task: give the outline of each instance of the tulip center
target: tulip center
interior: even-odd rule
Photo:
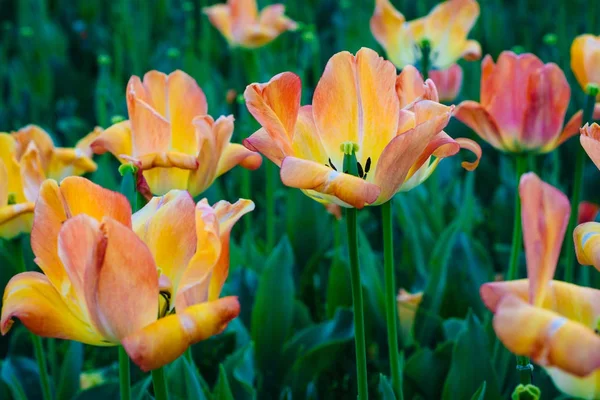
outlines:
[[[159,294],[160,295],[159,304],[159,313],[158,318],[160,318],[164,317],[173,311],[171,310],[170,309],[171,299],[171,295],[170,291],[162,290],[161,290]]]
[[[367,179],[367,174],[370,170],[371,166],[371,158],[367,157],[364,167],[361,163],[357,161],[356,154],[359,150],[359,144],[349,141],[348,142],[344,142],[340,145],[340,149],[344,155],[344,168],[343,172],[352,175],[357,176],[363,179]],[[330,157],[326,166],[330,167],[336,171],[338,170],[335,166]],[[354,169],[354,163],[357,166]]]

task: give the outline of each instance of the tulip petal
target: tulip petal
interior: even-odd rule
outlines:
[[[453,64],[451,67],[445,70],[434,70],[430,71],[429,75],[433,82],[434,82],[439,94],[440,101],[449,102],[453,101],[458,95],[461,89],[463,80],[463,69],[457,64]]]
[[[217,4],[209,7],[205,7],[202,9],[203,13],[207,15],[211,24],[223,35],[228,42],[232,42],[233,38],[232,29],[232,23],[230,9],[228,5],[224,4]]]
[[[544,366],[554,366],[578,376],[585,376],[600,368],[600,337],[594,333],[594,330],[577,322],[569,320],[553,312],[532,306],[514,296],[507,296],[501,300],[493,321],[494,330],[501,341],[510,351],[518,355],[529,356],[537,363]]]
[[[143,176],[147,183],[150,190],[153,195],[160,196],[164,195],[174,189],[185,189],[188,184],[190,174],[190,170],[171,167],[157,167],[143,171]]]
[[[17,318],[33,333],[40,336],[72,340],[99,346],[113,345],[103,339],[93,326],[86,323],[73,314],[68,306],[45,275],[35,272],[25,272],[14,276],[7,285],[4,292],[1,321],[0,326],[3,336],[9,331],[13,323],[13,318]]]
[[[23,188],[26,199],[30,202],[36,202],[42,182],[46,179],[38,150],[34,142],[30,142],[27,149],[21,158],[20,162],[21,168],[21,179],[23,183]]]
[[[583,110],[579,110],[574,114],[565,126],[564,130],[558,138],[554,147],[557,147],[573,136],[581,132],[583,134],[584,134],[582,130],[584,124],[583,119]],[[592,119],[596,120],[600,119],[600,103],[596,103],[593,112]]]
[[[162,116],[167,118],[169,114],[167,111],[167,101],[168,97],[167,80],[167,76],[165,73],[154,70],[148,72],[144,75],[142,83],[150,99],[144,99],[148,104]]]
[[[140,367],[143,371],[147,371],[159,368],[173,361],[183,354],[189,346],[222,332],[230,321],[239,315],[240,307],[237,297],[226,297],[221,299],[192,306],[182,310],[176,314],[165,317],[127,336],[123,341],[123,346],[134,363]]]
[[[588,266],[593,265],[596,269],[600,270],[600,223],[594,222],[588,222],[577,226],[574,231],[573,238],[578,262],[582,265]]]
[[[94,153],[98,154],[102,154],[108,151],[116,157],[122,162],[124,162],[120,155],[133,155],[133,149],[131,127],[129,119],[115,124],[103,131],[90,145]]]
[[[189,174],[187,186],[192,195],[196,196],[206,190],[213,182],[216,176],[218,165],[223,149],[229,141],[233,132],[233,116],[221,117],[215,122],[211,116],[206,115],[195,118],[193,122],[199,142],[199,151],[197,155],[198,168]]]
[[[470,139],[466,138],[456,138],[455,141],[460,145],[461,149],[466,149],[473,153],[476,157],[475,161],[470,162],[466,161],[462,161],[461,165],[465,170],[471,171],[475,170],[478,166],[482,155],[482,149],[477,143]]]
[[[41,162],[44,170],[47,169],[54,150],[54,145],[52,139],[48,133],[40,127],[36,125],[31,124],[22,128],[17,132],[13,133],[13,136],[16,140],[18,144],[17,147],[17,159],[20,159],[27,150],[31,142],[34,143],[39,153]]]
[[[292,155],[291,144],[300,107],[301,93],[301,80],[297,75],[290,72],[285,72],[275,76],[268,82],[264,84],[259,84],[255,83],[248,86],[244,92],[244,96],[248,110],[265,129],[272,139],[285,155]]]
[[[248,149],[259,153],[266,157],[275,164],[280,167],[282,161],[285,156],[280,148],[263,127],[254,133],[248,138],[243,140],[243,145]]]
[[[33,214],[35,203],[31,202],[25,202],[12,205],[0,206],[0,237],[8,240],[13,238],[22,233],[26,233],[31,232],[33,221]]]
[[[386,146],[376,167],[375,172],[374,183],[382,189],[376,204],[385,203],[398,191],[406,179],[412,167],[422,156],[430,141],[448,124],[451,114],[451,108],[428,101],[422,101],[415,105],[418,125],[409,131],[397,136]]]
[[[370,204],[376,201],[380,192],[380,188],[376,185],[368,182],[360,178],[344,173],[335,171],[328,167],[312,161],[300,159],[293,157],[286,157],[282,162],[280,174],[282,182],[287,186],[307,190],[311,190],[328,195],[334,196],[346,204],[339,205],[349,205],[359,209],[363,208],[366,204]]]
[[[238,165],[250,170],[255,170],[259,168],[262,163],[262,157],[257,153],[249,150],[245,147],[236,143],[230,143],[225,148],[219,162],[216,175],[217,177],[227,172]]]
[[[589,375],[584,377],[579,377],[561,370],[561,369],[553,367],[546,367],[545,371],[551,378],[556,387],[562,392],[570,396],[583,399],[596,399],[600,397],[600,371],[596,371]]]
[[[208,111],[207,101],[204,93],[195,80],[190,76],[182,71],[178,70],[169,75],[167,80],[168,102],[168,114],[172,129],[171,146],[173,150],[195,155],[198,149],[198,145],[194,126],[192,122],[196,116],[206,115]]]
[[[401,108],[405,108],[416,101],[423,98],[426,92],[425,84],[419,71],[413,65],[407,65],[397,77],[395,87],[396,85],[396,91],[399,98]]]
[[[8,182],[8,172],[5,164],[0,157],[0,207],[4,206],[8,204],[9,195]]]
[[[456,108],[454,114],[455,117],[470,128],[485,141],[494,147],[501,150],[504,148],[503,140],[498,127],[494,119],[482,105],[473,101],[462,101]]]
[[[196,250],[196,236],[194,219],[195,207],[194,201],[188,192],[180,190],[173,190],[161,197],[155,197],[142,208],[132,216],[133,230],[149,249],[157,266],[163,275],[169,279],[173,288],[177,288],[183,274]],[[175,297],[173,292],[170,297]]]
[[[522,206],[523,237],[527,262],[527,272],[530,283],[530,299],[532,304],[538,306],[543,302],[548,283],[554,275],[570,214],[570,204],[568,198],[560,191],[554,187],[540,180],[534,172],[522,175],[519,186],[519,190]]]
[[[562,70],[555,64],[549,63],[532,73],[529,80],[528,106],[525,111],[524,125],[522,131],[524,136],[520,138],[520,142],[527,148],[534,149],[542,147],[547,143],[555,142],[561,131],[570,98],[570,87]],[[546,148],[550,152],[553,148]]]
[[[26,201],[23,189],[19,163],[16,158],[17,146],[17,142],[11,134],[0,133],[0,162],[3,163],[7,173],[7,182],[7,193],[8,195],[12,194],[16,203],[20,203]],[[3,205],[6,203],[0,203]]]
[[[256,0],[229,0],[228,4],[232,21],[233,35],[236,37],[242,37],[248,27],[252,25],[257,21],[258,15]]]
[[[59,181],[71,175],[81,175],[96,171],[97,165],[94,161],[79,148],[55,148],[51,160],[47,169],[47,178]]]
[[[315,161],[320,163],[327,164],[329,161],[316,127],[313,116],[312,106],[303,106],[300,110],[296,127],[296,131],[293,138],[292,145],[294,154],[299,158]]]
[[[378,42],[385,50],[389,59],[399,68],[403,68],[416,62],[416,53],[413,48],[413,38],[409,30],[405,25],[406,19],[401,13],[396,10],[389,0],[376,0],[374,13],[370,20],[370,26],[372,34]]]
[[[580,142],[582,146],[590,158],[594,163],[596,167],[600,169],[600,126],[596,123],[590,124],[592,125],[587,124],[580,129],[581,134],[580,137]]]
[[[84,279],[86,300],[93,322],[103,334],[107,338],[114,342],[118,342],[130,334],[155,321],[157,317],[159,292],[157,267],[148,248],[136,235],[133,231],[126,226],[109,217],[105,217],[99,229],[104,236],[103,246],[99,246],[101,250],[97,254],[96,262],[86,269]]]

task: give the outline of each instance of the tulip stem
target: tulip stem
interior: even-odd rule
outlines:
[[[355,340],[358,386],[358,400],[364,400],[368,399],[367,366],[366,358],[365,331],[364,322],[362,289],[358,253],[357,216],[357,210],[354,208],[346,208],[346,215],[348,246],[351,274],[351,283],[353,303],[355,334]],[[351,150],[349,154],[344,154],[344,170],[353,175],[357,175],[356,164],[355,150]]]
[[[381,205],[383,232],[384,253],[385,297],[385,302],[388,342],[390,369],[393,389],[397,399],[403,399],[402,384],[402,380],[400,370],[398,346],[397,322],[395,281],[394,264],[393,241],[392,216],[391,201],[388,201]]]
[[[421,42],[420,48],[421,46],[421,55],[422,53],[421,62],[421,73],[424,81],[426,81],[429,77],[430,61],[431,45],[429,41],[426,39]]]
[[[119,346],[119,367],[120,389],[120,400],[131,400],[130,375],[130,364],[129,357],[125,350],[122,346]]]
[[[533,366],[530,362],[529,357],[523,356],[517,356],[517,369],[519,373],[519,379],[521,384],[527,385],[532,383]]]
[[[269,254],[275,246],[275,229],[276,217],[275,208],[276,204],[275,199],[275,164],[267,161],[265,170],[266,178],[266,230],[267,228],[266,237],[266,254]]]
[[[153,383],[154,395],[156,400],[168,400],[168,395],[166,385],[166,381],[163,367],[151,371]]]
[[[513,228],[512,244],[509,267],[506,279],[509,280],[514,280],[518,277],[519,258],[522,246],[522,236],[521,213],[521,203],[518,189],[521,176],[526,172],[527,166],[527,156],[523,154],[518,154],[516,157],[516,180],[515,203],[515,210]]]
[[[571,200],[571,213],[567,233],[567,238],[572,238],[572,234],[576,226],[579,206],[581,198],[583,179],[583,174],[585,165],[586,157],[585,151],[582,146],[578,146],[575,164],[575,171],[573,181],[573,190]],[[567,282],[574,282],[574,276],[575,250],[573,245],[567,245],[567,252],[565,268],[565,276],[564,280]],[[582,125],[593,120],[593,116],[596,96],[588,94],[583,112]],[[587,267],[584,271],[588,271]]]

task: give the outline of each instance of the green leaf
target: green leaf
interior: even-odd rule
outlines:
[[[490,400],[501,399],[495,373],[491,363],[491,355],[487,336],[478,319],[472,312],[467,317],[465,326],[462,332],[457,338],[453,351],[452,364],[444,385],[443,399],[470,398],[475,391],[479,388],[482,382],[486,381],[485,399]]]
[[[83,344],[75,341],[71,341],[62,363],[58,384],[57,399],[59,400],[66,399],[64,400],[71,399],[79,390],[80,386],[79,377],[81,373],[83,364]]]
[[[329,271],[326,299],[326,313],[329,318],[333,317],[337,309],[341,307],[343,308],[352,306],[352,301],[351,286],[349,285],[350,279],[349,269],[345,261],[341,259],[336,253],[334,256],[332,265]]]
[[[281,392],[279,398],[279,400],[292,400],[293,398],[292,392],[291,388],[286,386]]]
[[[254,363],[254,351],[252,343],[249,343],[232,354],[224,361],[223,365],[226,370],[232,393],[236,400],[249,400],[256,399],[256,391],[254,387],[255,378]]]
[[[202,400],[208,399],[203,390],[200,382],[201,380],[198,370],[194,364],[190,363],[186,357],[182,356],[169,365],[166,372],[166,377],[168,384],[169,393],[177,398],[190,398]]]
[[[227,374],[222,363],[219,368],[219,374],[218,379],[213,392],[213,400],[234,400],[234,398],[227,378]]]
[[[120,388],[119,383],[115,382],[111,382],[102,385],[96,386],[81,392],[72,399],[75,400],[99,400],[116,399],[120,398]]]
[[[288,238],[283,238],[271,254],[261,275],[254,305],[252,312],[251,336],[255,346],[255,352],[256,362],[263,376],[263,383],[275,387],[282,377],[281,349],[290,333],[293,322],[294,306],[294,283],[292,272],[294,261],[293,253]]]
[[[132,399],[139,400],[145,400],[152,399],[152,397],[149,393],[149,389],[152,383],[152,376],[147,376],[146,378],[139,381],[131,387],[131,391],[132,395]]]
[[[9,357],[3,361],[0,373],[1,378],[7,385],[12,395],[15,400],[22,400],[42,398],[42,392],[39,377],[39,370],[36,362],[28,358],[22,357]]]
[[[486,381],[484,381],[471,398],[471,400],[485,400],[485,396],[487,384]]]
[[[390,383],[388,379],[385,375],[381,374],[380,375],[379,386],[378,388],[381,400],[396,400],[396,397]]]
[[[451,318],[444,321],[443,324],[444,335],[446,340],[454,342],[459,334],[461,333],[464,328],[464,324],[465,324],[464,320],[455,318]]]
[[[405,387],[409,389],[405,398],[410,399],[414,397],[411,393],[423,395],[426,399],[440,399],[443,389],[443,382],[450,368],[453,346],[453,342],[447,342],[440,345],[434,350],[424,347],[420,348],[410,356],[407,360],[404,367],[404,375]]]

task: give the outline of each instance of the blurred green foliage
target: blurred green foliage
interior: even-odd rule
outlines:
[[[252,51],[230,48],[200,10],[215,0],[0,0],[0,131],[11,131],[31,122],[46,127],[58,144],[71,145],[96,125],[107,127],[114,116],[126,116],[124,93],[128,77],[154,69],[167,72],[180,68],[195,77],[208,97],[209,111],[213,116],[232,113],[237,117],[234,141],[241,141],[258,127],[241,102],[227,103],[226,94],[230,88],[241,94],[248,82],[265,80],[282,71],[293,71],[303,78],[303,102],[307,103],[328,58],[342,49],[354,52],[365,45],[383,53],[368,30],[375,0],[285,0],[288,16],[301,23],[298,32],[288,32],[264,48]],[[239,296],[243,311],[224,334],[193,346],[194,365],[182,357],[167,368],[171,399],[334,399],[355,397],[354,346],[348,264],[343,227],[325,209],[296,190],[277,187],[277,236],[282,238],[274,253],[264,254],[263,170],[252,173],[252,199],[257,203],[252,233],[242,236],[237,229],[231,253],[231,272],[225,291]],[[512,356],[497,342],[478,294],[480,284],[507,270],[515,189],[513,160],[482,143],[485,155],[476,173],[464,173],[457,160],[445,160],[427,183],[394,199],[396,270],[398,286],[426,294],[417,314],[414,344],[402,344],[405,399],[508,399],[517,384]],[[484,54],[497,55],[508,48],[533,53],[562,67],[572,85],[572,99],[567,118],[583,105],[583,95],[569,68],[569,48],[573,37],[584,32],[600,34],[600,2],[592,0],[480,0],[481,15],[470,36],[481,42]],[[383,297],[382,245],[378,209],[359,212],[361,264],[365,294],[370,392],[374,398],[393,399],[388,374]],[[58,399],[117,398],[116,349],[100,349],[56,340],[46,341],[53,387]],[[37,399],[40,395],[37,366],[24,328],[17,323],[9,335],[0,339],[0,399]],[[540,176],[570,194],[575,139],[553,154],[530,159],[531,166]],[[232,171],[205,194],[212,200],[239,198],[241,171]],[[465,72],[461,99],[479,99],[480,62],[461,62]],[[90,177],[107,188],[118,190],[117,162],[108,156],[97,157],[101,169]],[[395,0],[394,5],[409,19],[426,14],[437,0]],[[585,174],[584,199],[600,202],[600,175],[590,162]],[[151,399],[150,379],[133,366],[134,399]],[[0,256],[0,288],[17,270],[11,264],[9,243],[4,243]],[[544,371],[536,367],[534,381],[547,399],[559,396]],[[447,130],[451,136],[475,137],[465,126],[453,120]],[[80,372],[94,373],[99,385],[81,392]],[[36,269],[25,237],[28,269]],[[258,0],[261,7],[271,2]]]

